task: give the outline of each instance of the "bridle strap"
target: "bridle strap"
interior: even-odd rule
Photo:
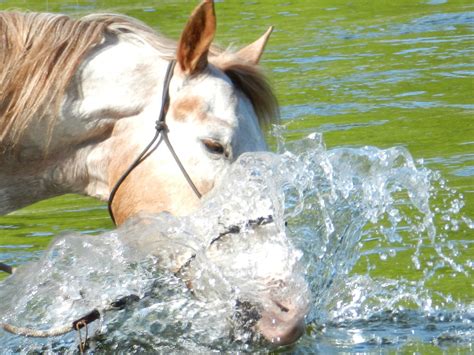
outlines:
[[[241,233],[242,229],[246,229],[253,228],[266,225],[274,222],[273,215],[269,215],[265,217],[259,217],[255,219],[248,220],[245,224],[238,225],[238,224],[231,225],[218,235],[209,242],[208,247],[212,246],[213,244],[217,242],[225,236],[232,234],[236,234]],[[192,261],[196,258],[197,254],[195,251],[179,268],[178,270],[174,272],[174,275],[179,277],[191,265]],[[285,221],[285,226],[287,225]]]
[[[165,121],[169,106],[169,87],[173,74],[176,61],[173,60],[169,62],[164,80],[162,96],[162,103],[158,119],[157,119],[155,127],[156,131],[154,136],[150,142],[135,160],[130,165],[117,181],[111,191],[108,202],[108,208],[109,214],[114,224],[116,225],[116,221],[112,209],[112,204],[115,196],[119,188],[126,179],[135,168],[155,151],[164,139],[167,146],[186,180],[198,198],[201,198],[202,196],[184,167],[172,146],[168,136],[168,128]],[[158,141],[154,147],[153,146],[158,139]]]
[[[194,192],[199,199],[203,196],[201,194],[193,182],[191,178],[182,164],[173,147],[168,137],[167,130],[163,130],[163,132],[162,137],[170,151],[181,171],[183,175]]]

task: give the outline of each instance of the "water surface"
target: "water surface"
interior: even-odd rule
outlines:
[[[469,1],[407,1],[394,2],[330,1],[224,1],[216,3],[218,22],[218,43],[237,47],[252,41],[270,25],[276,27],[262,62],[271,78],[281,105],[283,127],[275,134],[267,135],[275,151],[296,156],[300,193],[293,195],[298,189],[285,191],[289,233],[295,245],[306,252],[307,277],[312,286],[315,299],[306,336],[291,351],[371,351],[388,350],[417,351],[472,351],[473,341],[473,240],[474,196],[473,41],[474,5]],[[104,205],[87,198],[69,195],[40,203],[0,218],[0,259],[15,266],[40,258],[51,239],[64,231],[96,235],[112,228]],[[138,18],[176,39],[196,2],[178,1],[143,2],[97,1],[84,2],[30,1],[20,3],[0,0],[0,8],[18,8],[79,14],[102,10],[126,13]]]

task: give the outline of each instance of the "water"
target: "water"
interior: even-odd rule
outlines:
[[[381,347],[396,349],[405,348],[407,344],[419,342],[440,346],[456,344],[470,348],[473,340],[473,317],[472,300],[468,294],[467,302],[459,302],[450,295],[434,291],[434,286],[448,274],[452,276],[462,274],[468,283],[472,276],[472,264],[469,260],[463,264],[458,261],[459,251],[469,247],[470,242],[447,241],[445,232],[436,228],[435,220],[439,218],[458,228],[464,222],[472,229],[472,221],[459,213],[459,194],[439,187],[446,186],[438,174],[414,162],[410,154],[403,148],[398,147],[382,150],[372,147],[324,150],[320,136],[314,134],[308,139],[295,142],[304,155],[311,152],[304,160],[305,172],[310,168],[318,172],[303,200],[310,202],[297,216],[298,224],[295,236],[303,235],[301,248],[309,258],[307,262],[307,273],[310,277],[315,307],[313,311],[315,330],[309,346],[326,353],[334,348],[359,351],[372,351]],[[450,197],[440,206],[435,203],[438,194],[445,194]],[[354,272],[364,259],[364,272]],[[308,149],[308,144],[320,146],[317,150]]]
[[[102,309],[115,299],[132,294],[143,299],[125,316],[117,312],[107,315],[100,327],[101,336],[96,336],[94,349],[114,349],[120,343],[120,349],[163,350],[174,344],[174,350],[233,349],[248,348],[247,340],[254,335],[247,330],[240,328],[233,319],[237,302],[252,302],[264,299],[262,295],[271,292],[273,300],[282,292],[281,299],[285,299],[297,290],[297,294],[292,299],[292,305],[309,302],[304,292],[306,285],[303,269],[299,264],[303,253],[295,249],[285,234],[284,212],[280,179],[287,179],[283,174],[273,182],[270,178],[287,163],[270,153],[243,156],[230,173],[224,184],[205,199],[203,208],[191,217],[178,219],[167,214],[139,217],[114,231],[95,236],[68,234],[57,238],[39,261],[20,270],[4,282],[1,289],[3,321],[17,325],[48,329],[67,324],[96,308]],[[8,334],[2,334],[2,343],[7,344],[13,352],[19,347],[32,349],[72,350],[76,347],[74,334],[66,335],[65,339],[48,341],[24,339]],[[259,226],[248,222],[272,215],[272,220]],[[267,281],[282,281],[286,286],[279,286],[273,292]],[[240,226],[240,233],[229,233],[231,226]],[[187,289],[185,279],[192,283],[192,293]],[[18,289],[31,290],[19,297]]]
[[[219,43],[248,43],[269,25],[277,26],[262,63],[268,68],[282,106],[283,128],[268,138],[279,155],[265,161],[253,156],[242,171],[270,171],[268,180],[243,183],[242,189],[252,186],[267,187],[277,227],[286,234],[296,255],[303,252],[300,262],[313,296],[306,335],[290,350],[296,352],[372,352],[396,350],[406,352],[473,352],[472,238],[473,234],[473,125],[472,3],[464,1],[406,1],[369,3],[337,1],[317,1],[246,3],[217,2]],[[231,341],[245,338],[245,332],[228,336],[231,326],[211,321],[231,312],[232,305],[218,296],[207,302],[191,297],[181,282],[169,273],[155,271],[153,258],[135,266],[133,256],[121,250],[118,261],[100,260],[100,264],[123,271],[124,291],[112,281],[118,274],[99,273],[87,302],[76,309],[67,302],[56,313],[46,314],[42,302],[50,302],[46,296],[23,295],[24,302],[39,302],[38,310],[6,315],[20,324],[41,320],[44,326],[105,303],[109,298],[127,291],[147,296],[135,306],[106,318],[100,329],[107,335],[94,340],[99,349],[194,350],[269,349],[263,344]],[[76,236],[61,247],[80,254],[82,240],[76,234],[107,233],[99,237],[88,237],[101,250],[108,247],[106,237],[111,226],[103,206],[88,199],[68,196],[32,206],[0,219],[0,259],[16,265],[44,257],[47,244],[62,231],[73,230]],[[176,38],[194,3],[47,2],[24,3],[28,8],[78,13],[107,8],[136,16]],[[43,341],[21,339],[0,333],[9,348],[33,347],[74,348],[75,336]],[[47,266],[61,278],[78,277],[78,283],[85,282],[71,266],[60,272],[57,262]],[[256,211],[249,193],[241,217],[250,218]],[[232,221],[239,219],[228,210],[221,213]],[[202,323],[215,325],[212,329],[200,329]],[[19,6],[5,0],[0,7]],[[0,307],[11,308],[9,301]],[[146,334],[141,342],[137,334]]]
[[[443,232],[436,229],[432,209],[440,209],[433,201],[439,193],[447,193],[452,207],[459,203],[457,194],[434,186],[444,183],[436,173],[415,163],[405,148],[378,149],[374,147],[326,149],[321,134],[315,133],[288,146],[280,143],[280,154],[246,154],[239,159],[221,186],[206,199],[203,209],[191,217],[179,219],[168,215],[146,216],[131,221],[120,229],[97,236],[69,234],[59,238],[36,264],[32,264],[5,281],[1,289],[3,321],[30,327],[56,327],[78,318],[92,309],[104,307],[113,300],[132,294],[140,297],[142,301],[121,312],[109,311],[101,324],[89,329],[96,332],[92,344],[97,351],[117,349],[135,351],[172,349],[186,351],[223,350],[257,350],[260,343],[247,343],[253,334],[228,321],[234,316],[236,298],[248,294],[259,298],[257,289],[266,286],[260,281],[282,273],[295,284],[289,288],[304,293],[303,273],[312,294],[311,309],[307,318],[308,333],[297,347],[302,350],[322,347],[325,342],[339,340],[346,345],[368,349],[379,346],[396,347],[414,341],[471,346],[473,333],[472,303],[454,300],[451,295],[433,292],[433,285],[447,271],[470,278],[472,265],[454,259],[465,244],[445,240]],[[13,351],[19,348],[60,351],[77,348],[75,334],[70,334],[59,340],[33,340],[2,333],[2,342]],[[259,238],[260,233],[244,227],[242,233],[233,236],[217,251],[209,252],[212,242],[223,229],[268,215],[273,216],[272,228]],[[192,279],[194,294],[187,289],[181,277],[173,274],[194,257],[196,261]],[[403,263],[406,271],[413,270],[417,275],[380,275],[379,265]],[[466,217],[461,218],[458,208],[443,210],[441,217],[454,226],[473,222]],[[355,265],[362,260],[368,263],[363,273],[354,273]],[[31,291],[19,296],[18,289]],[[370,263],[374,255],[381,263]]]

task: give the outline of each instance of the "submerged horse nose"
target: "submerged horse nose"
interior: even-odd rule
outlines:
[[[305,328],[305,318],[307,311],[306,307],[294,306],[290,304],[285,304],[279,301],[273,301],[272,305],[260,313],[261,316],[256,325],[257,331],[268,341],[273,344],[278,346],[291,344],[297,341],[303,333]]]
[[[259,307],[255,307],[251,302],[237,300],[235,318],[243,328],[248,330],[253,329],[253,331],[260,334],[267,341],[276,346],[292,344],[297,341],[304,332],[305,326],[305,318],[308,308],[306,304],[295,307],[290,305],[286,306],[281,301],[271,301],[271,305],[266,305],[263,310]]]

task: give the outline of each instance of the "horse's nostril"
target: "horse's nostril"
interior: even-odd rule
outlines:
[[[285,307],[284,305],[277,301],[273,301],[275,305],[277,305],[281,311],[287,313],[289,312],[289,308]]]
[[[296,342],[304,332],[305,327],[304,314],[295,314],[290,316],[294,311],[289,311],[282,314],[266,313],[264,312],[261,319],[257,322],[256,328],[263,337],[273,345],[287,345]]]

